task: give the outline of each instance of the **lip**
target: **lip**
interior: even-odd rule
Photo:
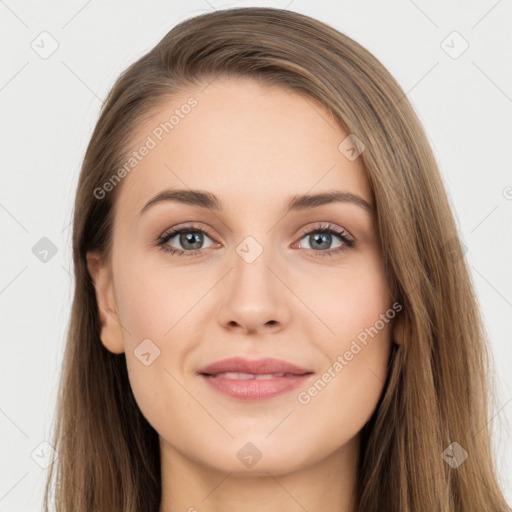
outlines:
[[[240,400],[249,401],[265,400],[292,390],[300,386],[314,374],[312,371],[282,360],[271,358],[266,358],[255,360],[249,360],[239,357],[235,357],[216,362],[201,369],[197,372],[210,388],[220,393]],[[235,376],[234,373],[250,374],[254,376],[268,374],[280,374],[275,376],[260,378],[246,376]],[[232,375],[224,375],[227,373]]]
[[[212,364],[205,366],[197,371],[201,374],[208,374],[212,375],[227,372],[234,372],[256,374],[263,374],[282,373],[298,375],[302,375],[308,373],[312,373],[312,370],[300,367],[296,365],[283,360],[272,358],[263,358],[255,360],[251,360],[240,357],[234,357],[226,359],[220,360]]]

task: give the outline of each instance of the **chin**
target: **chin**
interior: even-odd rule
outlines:
[[[283,445],[280,439],[276,436],[273,443],[269,439],[261,441],[232,440],[228,443],[221,444],[215,452],[208,450],[208,457],[204,459],[204,451],[201,457],[194,457],[203,464],[215,470],[239,476],[263,476],[268,477],[269,473],[275,476],[288,474],[301,469],[318,461],[325,455],[318,450],[312,448],[311,454],[304,449],[304,445],[298,445],[302,448],[297,450],[297,444],[288,447]]]

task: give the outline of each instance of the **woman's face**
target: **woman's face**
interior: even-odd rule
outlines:
[[[262,86],[249,79],[217,79],[202,91],[199,87],[174,98],[137,131],[132,166],[120,184],[103,187],[98,196],[120,186],[116,203],[111,260],[95,268],[93,255],[88,259],[100,306],[103,345],[113,353],[125,352],[131,386],[142,413],[159,434],[163,453],[227,472],[267,472],[280,474],[306,467],[341,453],[357,440],[358,433],[374,411],[384,385],[391,344],[391,318],[395,315],[383,267],[375,216],[371,213],[372,193],[361,159],[343,131],[319,103],[284,89]],[[202,373],[206,366],[235,356],[253,362],[267,357],[282,361],[275,366],[237,366],[230,364]],[[339,194],[338,200],[312,199],[316,194]],[[186,229],[185,234],[171,234],[172,229]],[[296,365],[301,371],[284,367],[285,363]]]

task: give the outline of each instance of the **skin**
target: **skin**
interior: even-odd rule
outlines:
[[[372,326],[392,305],[382,260],[375,217],[352,202],[338,202],[284,215],[281,211],[290,195],[341,190],[356,194],[372,204],[372,191],[360,157],[351,162],[337,148],[348,135],[327,111],[312,99],[278,87],[263,86],[250,79],[225,78],[173,98],[136,132],[135,140],[142,143],[156,126],[193,95],[199,103],[123,180],[116,202],[111,260],[104,261],[95,253],[88,253],[88,266],[96,287],[103,345],[113,353],[125,353],[133,393],[143,414],[159,434],[162,469],[162,500],[159,512],[186,511],[354,511],[360,431],[373,412],[383,389],[396,322],[389,322],[307,405],[297,401],[298,389],[267,400],[244,402],[213,391],[195,372],[202,366],[237,354],[250,359],[277,357],[315,371],[314,381],[321,377],[365,327]],[[207,231],[199,255],[182,257],[166,253],[154,244],[160,235],[173,226],[183,227],[192,222]],[[174,187],[212,192],[222,201],[225,210],[216,212],[176,202],[160,202],[138,215],[143,206],[160,191]],[[358,246],[323,258],[319,252],[334,251],[343,244],[336,234],[320,249],[311,248],[314,241],[300,230],[326,222],[349,233]],[[235,251],[247,235],[254,238],[264,252],[250,264]],[[161,354],[146,367],[133,352],[147,338],[159,348]],[[249,469],[236,454],[249,441],[263,454],[260,460]],[[176,235],[166,245],[183,250],[193,251]]]

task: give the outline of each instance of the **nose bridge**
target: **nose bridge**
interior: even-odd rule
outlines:
[[[274,252],[271,246],[269,236],[264,236],[260,234],[257,239],[251,235],[246,236],[236,247],[233,259],[234,270],[230,285],[232,292],[242,297],[249,299],[259,301],[258,296],[262,294],[266,296],[264,300],[268,301],[273,299],[273,297],[276,292],[275,281],[275,277],[270,270],[272,266],[272,256]]]
[[[250,331],[255,331],[266,325],[282,324],[287,321],[286,304],[286,288],[275,274],[279,265],[274,256],[275,252],[270,245],[271,236],[257,235],[261,242],[254,236],[248,235],[235,248],[232,261],[233,270],[228,277],[224,296],[221,300],[219,316],[219,321],[225,325],[232,325],[236,324]]]

